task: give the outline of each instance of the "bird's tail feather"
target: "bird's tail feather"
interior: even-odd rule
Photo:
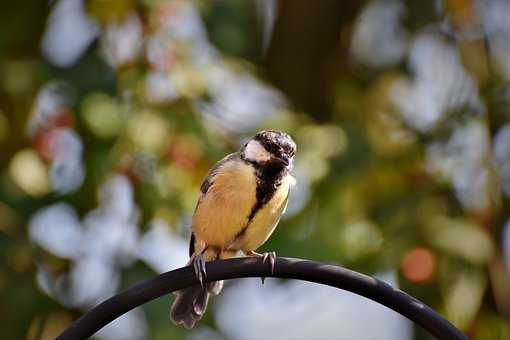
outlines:
[[[200,285],[196,285],[176,292],[176,298],[172,305],[170,312],[170,319],[175,325],[183,324],[185,328],[189,329],[193,327],[196,321],[200,320],[205,312],[207,307],[210,295],[218,295],[221,291],[223,287],[223,281],[216,281],[205,284],[203,287]],[[206,260],[212,260],[218,257],[220,254],[207,254]]]
[[[185,328],[189,329],[193,327],[196,321],[198,321],[202,316],[206,308],[209,296],[208,292],[203,288],[198,285],[196,286],[190,287],[177,292],[177,296],[170,310],[170,318],[176,325],[183,324]]]

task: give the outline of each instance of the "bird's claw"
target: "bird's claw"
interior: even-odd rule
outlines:
[[[202,255],[197,255],[193,260],[193,266],[195,274],[195,275],[199,281],[201,286],[204,287],[204,280],[207,276],[206,269],[206,262],[203,257]]]
[[[261,254],[252,251],[248,253],[249,256],[262,257],[263,263],[269,262],[271,269],[271,275],[274,275],[275,263],[276,257],[276,253],[274,252],[268,252]],[[265,281],[265,277],[260,277],[263,285]]]
[[[275,264],[276,258],[276,252],[272,251],[274,252],[269,252],[263,253],[263,263],[269,262],[271,269],[271,275],[274,275]]]

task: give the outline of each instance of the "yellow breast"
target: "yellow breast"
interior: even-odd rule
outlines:
[[[248,226],[242,240],[239,245],[239,248],[245,252],[255,250],[265,243],[276,227],[279,221],[281,216],[284,212],[288,202],[288,196],[290,187],[294,184],[295,180],[291,175],[286,175],[270,200],[258,211],[253,219]]]

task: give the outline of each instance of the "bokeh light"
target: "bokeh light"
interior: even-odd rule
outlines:
[[[12,181],[22,190],[26,193],[32,196],[39,196],[49,193],[50,187],[47,168],[37,153],[31,149],[24,149],[15,154],[9,165],[9,171]]]
[[[415,283],[423,283],[429,281],[434,278],[434,276],[437,270],[437,260],[435,255],[429,249],[421,247],[417,247],[410,250],[402,257],[401,268],[402,272],[405,278]]]

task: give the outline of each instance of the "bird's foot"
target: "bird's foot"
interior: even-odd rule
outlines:
[[[198,254],[192,261],[193,267],[195,274],[195,275],[199,281],[201,286],[204,287],[204,280],[207,276],[206,269],[206,262],[201,254]]]
[[[273,275],[275,266],[276,254],[273,250],[273,252],[266,252],[262,254],[258,253],[254,251],[250,251],[246,253],[246,255],[254,257],[262,257],[264,263],[268,262],[270,265],[271,271],[271,275]],[[265,277],[260,277],[263,285],[265,281]]]
[[[275,264],[276,258],[276,252],[272,251],[274,252],[267,252],[262,254],[263,256],[263,263],[269,262],[271,269],[271,274],[274,275]]]

